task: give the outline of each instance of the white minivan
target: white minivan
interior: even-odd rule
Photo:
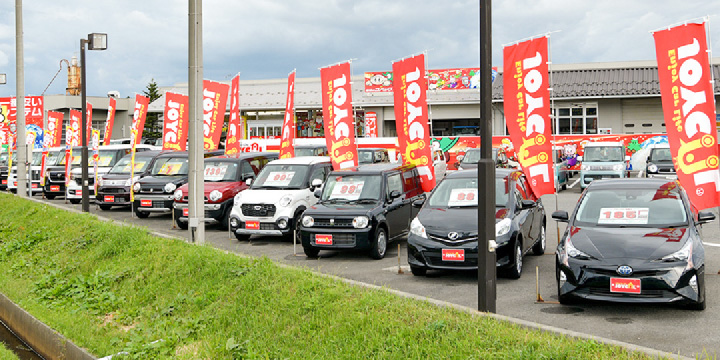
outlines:
[[[295,235],[297,224],[304,210],[315,204],[317,200],[314,193],[324,182],[328,174],[332,169],[330,158],[325,156],[302,156],[300,157],[280,159],[269,162],[259,173],[256,180],[252,181],[250,189],[241,192],[236,195],[230,217],[230,228],[238,240],[248,240],[251,235],[285,236],[291,239]]]

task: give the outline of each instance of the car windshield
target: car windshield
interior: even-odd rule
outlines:
[[[49,152],[46,159],[46,166],[53,166],[58,164],[64,157],[64,150],[57,150],[59,151]]]
[[[131,170],[131,156],[127,155],[122,158],[112,167],[108,173],[115,174],[130,174]],[[153,157],[146,157],[136,155],[135,160],[135,164],[134,173],[138,174],[144,172],[147,168],[151,161],[152,161]]]
[[[468,149],[460,163],[463,164],[477,164],[481,158],[481,154],[480,149]],[[493,148],[493,157],[496,157],[496,154],[497,150]]]
[[[233,162],[221,161],[214,161],[206,160],[205,163],[204,180],[210,182],[233,182],[238,181],[237,176],[237,172],[238,164]]]
[[[98,155],[99,155],[98,160],[98,166],[103,167],[111,167],[117,162],[121,155],[121,153],[123,157],[126,153],[121,150],[99,150]],[[92,156],[92,152],[90,152],[90,156]]]
[[[153,165],[151,172],[151,176],[181,176],[188,175],[188,157],[164,157],[162,158],[158,158]]]
[[[300,189],[305,187],[307,182],[306,179],[310,166],[301,164],[269,164],[264,167],[258,175],[257,180],[252,183],[252,189]]]
[[[652,189],[618,189],[588,190],[587,194],[581,199],[575,218],[575,226],[631,227],[647,227],[666,228],[687,225],[688,219],[687,212],[675,182],[670,182],[658,188]]]
[[[316,154],[316,148],[312,147],[308,148],[296,148],[295,151],[295,155],[296,157],[305,156],[315,156]]]
[[[656,162],[665,161],[672,161],[672,158],[671,153],[669,148],[656,148],[651,151],[649,160],[652,161]]]
[[[4,153],[0,153],[0,165],[7,165],[8,161],[8,153],[6,152],[2,152]]]
[[[381,175],[349,175],[331,174],[326,181],[321,198],[321,201],[349,202],[354,201],[361,201],[366,200],[374,202],[380,199],[381,191]]]
[[[624,155],[622,151],[622,147],[618,146],[587,146],[584,151],[583,162],[622,162],[624,159]]]
[[[358,150],[358,163],[361,164],[368,164],[373,163],[374,151],[372,150]]]
[[[478,186],[476,178],[449,178],[441,181],[433,192],[428,200],[429,206],[442,208],[455,207],[477,207],[478,202],[477,197],[477,190]]]

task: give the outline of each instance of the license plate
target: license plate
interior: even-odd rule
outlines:
[[[260,229],[260,222],[258,221],[247,221],[245,224],[245,228],[247,229],[258,230]]]
[[[140,203],[141,206],[144,207],[152,207],[152,200],[141,200]]]
[[[459,261],[461,262],[465,260],[465,254],[464,249],[442,249],[442,260],[445,261]]]
[[[80,196],[82,195],[82,190],[76,190],[75,193],[75,195]]]
[[[35,183],[31,184],[31,188],[33,189],[37,189],[38,188],[38,184],[33,184]]]
[[[610,291],[614,293],[620,293],[641,294],[641,279],[619,278],[611,278],[610,285]]]
[[[2,180],[2,184],[5,185],[7,184],[7,180]]]
[[[104,196],[104,202],[114,202],[115,200],[114,196]]]
[[[184,217],[188,217],[189,215],[189,208],[183,208],[182,213]]]
[[[15,182],[17,181],[13,182],[13,186],[17,186],[17,182]]]
[[[332,235],[330,234],[316,234],[315,236],[315,240],[316,244],[323,245],[332,245],[333,243]]]
[[[60,187],[57,185],[53,186],[50,186],[50,191],[55,192],[56,192],[60,191]]]

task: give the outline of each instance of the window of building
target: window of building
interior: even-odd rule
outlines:
[[[553,128],[555,134],[567,135],[584,134],[598,134],[597,111],[597,104],[583,104],[564,107],[560,106],[555,107],[554,111]]]

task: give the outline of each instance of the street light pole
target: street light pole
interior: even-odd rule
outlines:
[[[16,27],[16,133],[17,155],[17,195],[22,197],[27,196],[27,167],[28,163],[26,137],[24,73],[24,49],[22,11],[22,0],[15,0],[16,7],[15,11]]]
[[[204,207],[204,152],[202,106],[203,72],[202,31],[202,0],[189,0],[189,51],[188,55],[189,73],[189,145],[188,153],[189,161],[188,198],[189,217],[188,221],[190,241],[200,245],[204,244],[205,240]]]

